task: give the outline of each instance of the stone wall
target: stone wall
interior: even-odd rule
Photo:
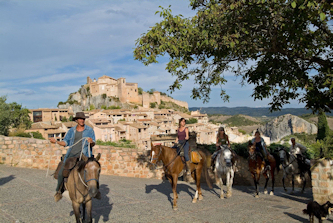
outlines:
[[[332,161],[328,160],[321,160],[316,162],[316,164],[312,171],[312,188],[313,196],[314,200],[321,204],[325,203],[327,201],[332,199],[333,189],[333,175],[332,177],[333,170]]]
[[[62,155],[66,153],[67,149],[58,145],[52,144],[47,140],[32,139],[19,137],[10,137],[0,136],[0,163],[18,167],[42,169],[46,169],[55,170]],[[93,149],[94,154],[101,153],[100,163],[102,167],[102,171],[101,174],[115,175],[120,176],[144,178],[155,178],[162,179],[162,170],[150,170],[147,160],[148,156],[146,151],[141,152],[136,149],[128,148],[121,148],[105,146],[95,146]],[[54,172],[51,170],[50,174]]]

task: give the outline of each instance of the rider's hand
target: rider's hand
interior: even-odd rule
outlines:
[[[89,143],[93,143],[93,142],[92,138],[88,138],[87,140]]]
[[[54,138],[49,138],[50,142],[52,143],[56,143],[56,139]]]

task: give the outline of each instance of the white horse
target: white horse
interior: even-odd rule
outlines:
[[[291,194],[295,193],[294,192],[294,179],[295,175],[300,175],[301,178],[303,182],[303,186],[301,191],[303,194],[305,187],[306,183],[306,179],[305,174],[307,172],[311,180],[311,174],[309,161],[307,160],[306,159],[307,162],[301,166],[299,166],[299,163],[296,156],[288,152],[283,148],[279,148],[279,153],[280,159],[283,169],[283,179],[282,179],[284,190],[287,191],[285,187],[285,179],[287,175],[291,175],[292,177],[292,189]],[[299,170],[301,169],[302,171]]]
[[[221,191],[220,198],[224,200],[223,183],[222,177],[225,173],[226,177],[226,181],[227,191],[226,197],[228,198],[232,196],[232,187],[234,175],[234,169],[235,164],[232,163],[232,157],[233,159],[232,153],[229,148],[225,146],[221,146],[221,150],[218,153],[215,162],[215,170],[214,168],[216,182],[220,185]]]

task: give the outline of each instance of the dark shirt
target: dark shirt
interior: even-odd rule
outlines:
[[[80,132],[78,131],[75,132],[74,145],[77,142],[78,142],[78,143],[74,146],[73,147],[70,153],[69,157],[79,157],[82,150],[82,141],[83,141],[82,139],[81,141],[82,137],[83,131]],[[79,143],[78,141],[80,140],[81,140]]]
[[[263,150],[261,143],[262,142],[256,142],[256,149],[259,153],[262,149]]]
[[[181,133],[178,128],[178,140],[180,141],[181,140],[185,140],[186,134],[186,130],[185,132],[186,128],[184,128],[184,129]]]

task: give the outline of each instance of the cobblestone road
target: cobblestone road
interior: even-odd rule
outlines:
[[[260,199],[253,198],[254,187],[246,187],[238,186],[233,188],[233,197],[221,200],[218,195],[220,191],[216,186],[211,190],[203,184],[203,193],[204,199],[195,204],[190,203],[195,192],[195,187],[182,182],[178,185],[179,198],[178,203],[178,211],[172,211],[172,191],[169,182],[153,179],[140,179],[102,175],[100,179],[100,188],[102,195],[102,200],[93,200],[93,222],[257,222],[284,222],[308,222],[308,217],[302,214],[302,209],[306,208],[306,203],[312,199],[311,189],[307,189],[305,195],[297,191],[294,196],[286,193],[280,188],[275,188],[275,196],[260,194]],[[0,223],[13,222],[17,223],[42,222],[76,222],[72,211],[71,202],[65,198],[55,204],[53,198],[56,181],[51,177],[46,175],[46,170],[18,168],[0,165]],[[263,191],[263,185],[259,188]],[[333,222],[330,218],[327,222]]]

